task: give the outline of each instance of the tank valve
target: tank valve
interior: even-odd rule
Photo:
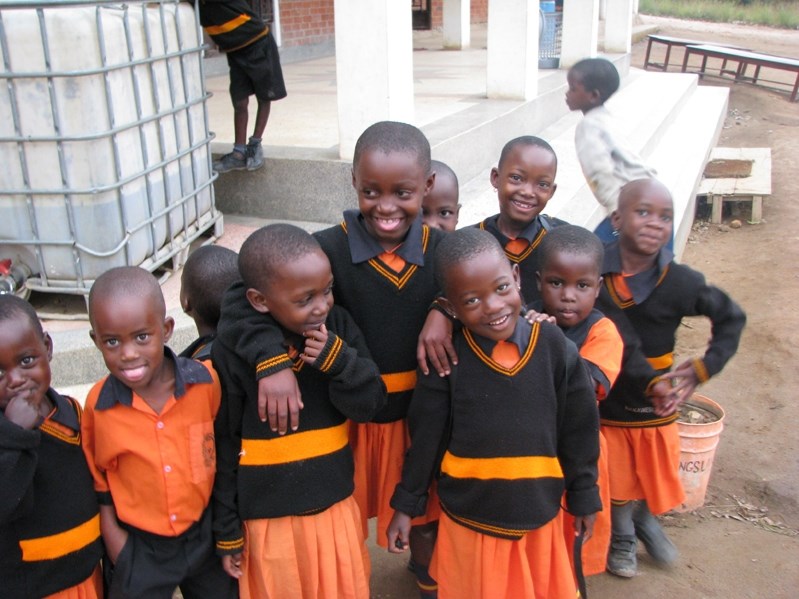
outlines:
[[[13,264],[11,259],[0,260],[0,294],[20,294],[24,287],[27,279],[32,273],[30,269],[24,264]]]

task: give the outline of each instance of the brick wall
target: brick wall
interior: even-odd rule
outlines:
[[[282,45],[287,47],[319,44],[334,40],[334,0],[279,0]]]

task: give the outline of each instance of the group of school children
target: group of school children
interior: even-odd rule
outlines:
[[[583,576],[607,570],[621,577],[635,576],[638,539],[657,562],[672,565],[678,553],[655,518],[684,500],[678,474],[677,409],[700,383],[719,372],[736,350],[746,316],[730,298],[689,267],[674,262],[669,249],[674,209],[668,189],[652,177],[621,184],[609,217],[615,239],[605,247],[594,233],[542,214],[556,190],[557,157],[545,140],[527,135],[508,141],[490,177],[500,213],[458,231],[458,179],[448,166],[431,160],[429,143],[419,129],[405,123],[381,122],[368,127],[356,144],[351,174],[359,208],[345,211],[342,223],[311,235],[292,225],[274,224],[255,231],[237,253],[212,245],[191,254],[182,274],[181,306],[195,320],[200,338],[178,356],[167,345],[174,327],[156,278],[140,267],[113,268],[96,279],[89,297],[90,334],[110,373],[92,387],[83,407],[50,387],[51,340],[27,301],[0,295],[0,569],[5,598],[170,598],[178,586],[184,598],[369,598],[370,559],[365,543],[368,519],[377,517],[377,543],[395,554],[408,550],[421,597],[573,599],[583,587]],[[708,316],[714,331],[706,353],[672,368],[676,330],[683,316]],[[606,100],[576,72],[569,74],[571,105],[575,94],[599,105]]]

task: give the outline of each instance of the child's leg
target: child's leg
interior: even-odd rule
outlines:
[[[637,543],[633,518],[633,512],[636,501],[612,500],[611,515],[611,543],[607,561],[607,570],[615,575],[623,577],[634,577],[637,572]]]
[[[412,526],[409,538],[409,544],[412,556],[410,563],[411,568],[417,579],[417,585],[422,599],[435,599],[437,595],[438,583],[429,575],[429,568],[436,540],[438,525],[438,521],[416,526]]]
[[[633,519],[636,535],[643,543],[650,556],[659,563],[665,565],[670,565],[674,563],[679,555],[676,547],[668,537],[658,521],[651,513],[645,500],[640,500],[637,504],[633,514]]]

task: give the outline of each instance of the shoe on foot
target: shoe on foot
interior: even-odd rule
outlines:
[[[213,170],[220,174],[235,170],[244,170],[247,166],[247,160],[245,156],[239,152],[233,151],[223,156],[218,160],[213,162]]]
[[[628,578],[634,577],[637,573],[637,540],[635,536],[619,535],[614,535],[611,539],[610,549],[608,555],[606,569],[611,573],[618,576]]]
[[[642,541],[647,552],[654,560],[662,565],[671,565],[678,559],[678,551],[676,547],[668,537],[658,521],[649,511],[646,507],[638,507],[633,515],[636,536]]]
[[[264,164],[264,159],[262,146],[259,142],[258,144],[247,144],[246,170],[253,171],[261,168]]]

